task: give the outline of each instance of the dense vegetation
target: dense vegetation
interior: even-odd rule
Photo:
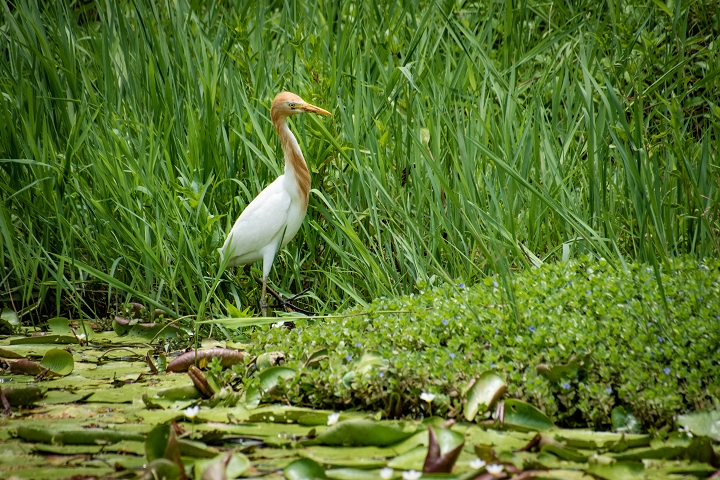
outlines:
[[[720,12],[716,1],[672,2],[611,1],[598,6],[597,2],[384,2],[374,5],[348,1],[236,2],[50,2],[0,1],[0,248],[3,306],[17,310],[27,322],[58,311],[104,317],[107,307],[133,296],[180,314],[194,314],[208,306],[212,315],[224,315],[225,299],[242,309],[256,305],[255,282],[237,282],[232,273],[220,276],[220,286],[210,294],[218,271],[216,248],[243,207],[282,170],[282,158],[268,116],[269,102],[278,91],[288,89],[335,113],[331,120],[297,119],[292,123],[314,176],[309,215],[297,239],[281,253],[271,278],[282,292],[310,290],[305,301],[314,311],[328,312],[388,296],[412,293],[422,284],[462,278],[470,286],[497,272],[505,279],[513,270],[583,255],[603,256],[618,270],[631,260],[669,270],[673,256],[714,257],[718,252],[718,181]]]
[[[686,411],[720,408],[720,379],[715,373],[720,367],[720,261],[699,264],[687,259],[671,261],[671,268],[662,273],[665,299],[659,291],[652,268],[636,265],[617,273],[605,261],[589,263],[585,261],[547,265],[519,274],[511,284],[515,299],[509,299],[495,278],[473,287],[424,290],[413,296],[373,302],[366,315],[322,320],[297,320],[294,330],[269,326],[254,331],[249,341],[253,353],[282,352],[287,366],[299,372],[272,396],[300,405],[382,411],[388,416],[407,414],[418,416],[434,414],[461,418],[469,384],[484,371],[495,371],[508,381],[508,395],[536,405],[559,425],[573,427],[590,425],[600,430],[618,426],[616,417],[621,411],[634,416],[637,428],[659,429]]]

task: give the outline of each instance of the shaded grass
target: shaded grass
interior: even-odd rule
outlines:
[[[518,268],[589,254],[604,257],[619,269],[629,260],[665,265],[673,255],[716,256],[718,252],[718,105],[720,62],[717,51],[720,15],[713,1],[672,6],[631,2],[544,4],[406,2],[367,7],[350,2],[216,3],[206,7],[187,1],[108,3],[3,1],[0,35],[0,165],[3,304],[35,320],[41,312],[68,310],[97,314],[87,292],[99,276],[109,304],[139,295],[178,314],[203,310],[219,272],[215,250],[244,206],[282,170],[280,150],[267,115],[273,94],[286,88],[335,113],[329,123],[312,118],[292,121],[314,177],[308,217],[296,239],[280,254],[271,278],[284,293],[310,288],[306,303],[321,314],[380,297],[412,292],[418,286],[462,279],[469,284],[495,271],[509,279]],[[213,298],[243,307],[257,298],[255,284],[224,273]]]

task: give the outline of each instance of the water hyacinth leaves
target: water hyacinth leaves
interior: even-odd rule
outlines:
[[[479,376],[472,384],[468,390],[464,411],[465,420],[472,422],[478,413],[484,413],[505,393],[507,386],[504,380],[494,372],[486,371]]]

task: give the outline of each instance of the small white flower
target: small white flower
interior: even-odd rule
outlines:
[[[414,470],[410,470],[408,471],[403,471],[402,476],[403,480],[415,480],[419,479],[422,475],[422,472]]]
[[[284,321],[281,321],[274,324],[272,324],[272,328],[280,328],[284,326]]]
[[[479,458],[476,458],[470,462],[470,467],[477,470],[482,468],[486,465],[485,461]]]
[[[76,334],[76,337],[79,339],[84,339],[86,338],[86,334],[84,333],[79,333],[81,334]]]
[[[334,425],[338,422],[340,415],[339,413],[333,413],[329,415],[328,414],[327,425],[330,426]]]
[[[497,476],[501,474],[504,470],[504,466],[500,464],[489,464],[491,465],[487,465],[486,469],[488,473],[492,474],[493,476]]]
[[[189,407],[184,410],[184,413],[187,418],[192,419],[198,414],[200,407],[196,405],[196,406]]]
[[[379,473],[382,480],[390,480],[392,477],[394,472],[392,468],[388,467],[386,467],[381,469]]]
[[[431,403],[434,399],[437,396],[434,394],[426,392],[422,392],[420,395],[420,399],[426,402]]]

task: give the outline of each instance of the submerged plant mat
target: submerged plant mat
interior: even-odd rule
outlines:
[[[95,334],[87,347],[78,343],[65,346],[75,362],[70,374],[39,377],[9,373],[2,375],[3,389],[12,400],[28,389],[29,406],[13,406],[0,423],[0,478],[28,479],[83,478],[140,478],[151,451],[159,447],[147,439],[156,426],[175,423],[173,442],[190,478],[200,478],[203,472],[224,472],[228,477],[253,476],[300,478],[322,477],[342,479],[375,478],[402,478],[403,472],[422,472],[429,448],[428,427],[432,425],[437,434],[436,458],[461,447],[450,473],[442,474],[443,478],[493,478],[487,467],[502,468],[497,478],[519,476],[571,479],[593,478],[611,479],[709,477],[718,471],[717,435],[712,435],[719,425],[717,412],[681,417],[682,430],[656,436],[556,429],[527,431],[533,420],[529,418],[524,425],[502,426],[485,419],[475,419],[481,423],[449,422],[439,418],[427,418],[423,421],[399,421],[378,420],[373,412],[342,412],[335,425],[328,426],[328,417],[334,412],[268,404],[251,409],[241,401],[233,406],[212,406],[212,401],[200,400],[187,373],[152,373],[144,356],[153,350],[149,345],[128,343],[121,349],[101,344],[107,334]],[[17,342],[17,337],[0,340],[0,351],[9,364],[20,356],[39,361],[54,345]],[[151,455],[154,471],[179,472],[168,459],[156,458],[158,453]],[[165,408],[149,408],[141,397],[154,398]],[[186,409],[191,405],[201,406],[195,415]],[[184,393],[180,395],[164,395],[168,390]]]

